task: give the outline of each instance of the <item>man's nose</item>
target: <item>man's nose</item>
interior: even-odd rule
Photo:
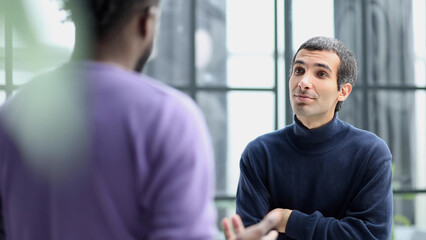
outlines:
[[[312,85],[310,77],[307,73],[306,75],[302,76],[304,77],[299,81],[298,86],[300,89],[305,90],[303,89],[308,89],[312,88]]]

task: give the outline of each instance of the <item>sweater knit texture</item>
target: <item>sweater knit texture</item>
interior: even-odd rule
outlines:
[[[148,77],[104,63],[86,61],[69,63],[58,69],[39,76],[27,85],[0,109],[0,239],[17,240],[134,240],[139,239],[154,240],[178,239],[183,240],[196,239],[211,240],[216,232],[215,220],[216,216],[213,199],[213,153],[209,135],[200,110],[189,97]]]
[[[295,118],[295,123],[277,131],[263,135],[248,144],[242,155],[240,166],[241,172],[237,194],[237,213],[240,214],[246,226],[257,223],[270,211],[276,208],[285,208],[293,210],[288,222],[285,235],[281,233],[278,239],[386,239],[390,239],[392,220],[393,206],[391,182],[392,174],[391,161],[392,157],[389,149],[384,141],[372,133],[358,129],[340,120],[335,116],[331,122],[319,128],[310,130]]]

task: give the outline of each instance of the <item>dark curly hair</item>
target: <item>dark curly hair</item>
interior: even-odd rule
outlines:
[[[337,39],[325,37],[314,37],[304,42],[297,51],[293,58],[292,64],[294,64],[295,58],[298,52],[303,49],[314,50],[324,50],[333,52],[337,54],[340,59],[340,64],[338,70],[337,77],[337,82],[338,90],[340,90],[341,86],[346,83],[350,83],[353,87],[355,85],[357,78],[357,64],[356,59],[352,51],[341,42]],[[340,111],[343,102],[339,101],[336,106],[335,111],[336,112]]]
[[[95,37],[99,39],[104,37],[112,30],[118,27],[126,19],[133,7],[137,4],[145,7],[152,6],[156,6],[159,4],[159,0],[62,0],[63,4],[63,9],[68,11],[70,15],[70,19],[74,22],[77,28],[82,27],[89,31]]]

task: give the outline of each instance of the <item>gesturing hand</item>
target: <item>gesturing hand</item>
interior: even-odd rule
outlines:
[[[232,227],[230,221],[226,218],[222,219],[222,226],[224,230],[225,234],[226,240],[275,240],[278,236],[278,232],[274,230],[270,231],[272,229],[278,224],[279,218],[276,213],[272,213],[265,216],[265,218],[260,222],[245,229],[241,219],[239,215],[234,215],[231,219],[232,223]]]

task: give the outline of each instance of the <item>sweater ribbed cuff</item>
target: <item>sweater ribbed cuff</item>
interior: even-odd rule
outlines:
[[[304,235],[306,234],[306,223],[308,215],[297,210],[292,210],[292,212],[288,221],[286,228],[286,235],[292,238],[299,239],[304,239]]]

